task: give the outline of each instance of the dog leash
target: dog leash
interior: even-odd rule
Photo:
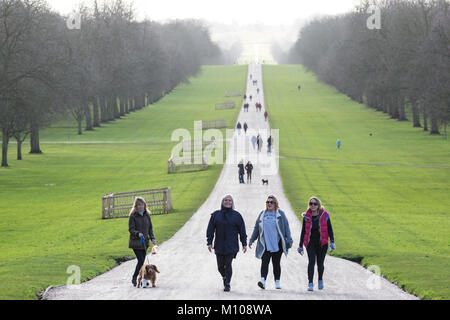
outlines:
[[[150,247],[150,243],[148,248],[145,248],[145,238],[143,235],[141,238],[141,242],[144,246],[146,252],[147,254],[147,251]],[[157,250],[157,246],[155,244],[152,248],[151,253],[149,254],[153,255],[157,253],[156,248]],[[149,262],[149,255],[146,254],[146,256],[145,263],[148,264]]]

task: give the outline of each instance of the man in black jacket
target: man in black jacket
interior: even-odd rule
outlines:
[[[221,209],[212,213],[207,229],[207,245],[210,252],[214,249],[216,255],[218,268],[223,280],[224,291],[229,292],[230,290],[230,283],[232,275],[232,261],[236,256],[239,251],[239,247],[238,234],[242,244],[244,254],[247,249],[247,236],[245,228],[245,223],[240,213],[235,210],[233,199],[229,194],[223,198],[221,205]],[[213,240],[215,237],[214,246],[213,245]]]

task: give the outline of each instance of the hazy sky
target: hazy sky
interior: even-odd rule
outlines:
[[[359,0],[134,0],[138,20],[146,17],[152,20],[162,21],[170,19],[198,18],[213,22],[240,24],[248,24],[261,23],[273,25],[291,25],[295,20],[308,18],[320,14],[330,14],[347,12],[360,2]],[[51,6],[56,10],[64,14],[71,12],[73,7],[78,4],[81,0],[48,0]]]

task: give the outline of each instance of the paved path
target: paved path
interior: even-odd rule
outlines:
[[[330,299],[417,299],[381,277],[377,276],[355,263],[329,256],[325,259],[324,290],[318,292],[316,279],[314,292],[307,292],[307,257],[299,255],[296,251],[299,241],[301,225],[283,191],[280,178],[277,172],[270,172],[268,164],[275,166],[277,157],[276,147],[273,155],[268,156],[265,147],[258,154],[250,143],[244,144],[245,136],[242,130],[241,135],[236,134],[229,145],[227,162],[215,187],[206,201],[183,227],[169,240],[160,245],[158,254],[150,257],[150,262],[156,264],[161,272],[158,277],[157,288],[137,289],[131,285],[131,278],[137,260],[127,261],[106,273],[80,285],[62,286],[48,289],[43,299],[159,299],[214,300],[222,299],[249,300]],[[220,207],[221,200],[225,194],[230,194],[234,197],[236,208],[244,217],[248,236],[250,238],[257,215],[265,206],[265,200],[269,194],[275,194],[279,200],[281,209],[285,211],[290,224],[294,244],[287,257],[283,255],[281,262],[281,290],[275,290],[272,269],[270,265],[266,291],[262,290],[256,285],[260,277],[260,261],[254,257],[256,245],[244,254],[240,251],[233,263],[233,274],[230,293],[223,292],[222,279],[217,270],[215,255],[208,251],[206,245],[206,229],[211,213]],[[261,65],[249,65],[249,71],[257,81],[261,91],[257,95],[256,88],[249,79],[247,94],[254,96],[248,113],[241,111],[239,121],[243,124],[246,120],[250,128],[260,128],[266,146],[267,134],[261,129],[269,129],[268,124],[264,119],[264,107],[261,113],[255,111],[254,102],[259,101],[264,105],[261,74]],[[242,158],[254,157],[260,155],[254,162],[253,184],[239,184],[237,162]],[[335,233],[337,250],[339,250],[339,232]],[[269,179],[269,185],[262,186],[261,178]],[[305,208],[295,208],[297,212]],[[315,277],[317,280],[317,267]]]

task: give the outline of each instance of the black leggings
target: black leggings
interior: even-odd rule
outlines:
[[[313,282],[315,262],[317,258],[318,274],[318,279],[323,281],[324,266],[324,262],[328,248],[328,244],[321,246],[319,240],[315,241],[312,241],[308,244],[307,251],[309,261],[308,266],[308,277],[309,283]]]
[[[271,259],[272,259],[272,263],[274,276],[275,280],[280,280],[281,272],[281,268],[280,264],[281,258],[283,251],[281,241],[279,243],[279,251],[277,252],[270,252],[266,250],[263,255],[262,257],[261,272],[261,277],[265,279],[267,279],[268,271],[270,260]]]
[[[138,260],[133,277],[133,278],[137,278],[138,275],[140,270],[144,263],[146,255],[146,250],[142,249],[133,249],[134,252]]]
[[[233,254],[224,255],[218,254],[216,254],[218,269],[218,270],[222,277],[225,277],[225,283],[226,285],[230,285],[232,274],[232,261],[235,257],[237,255],[233,253]]]

